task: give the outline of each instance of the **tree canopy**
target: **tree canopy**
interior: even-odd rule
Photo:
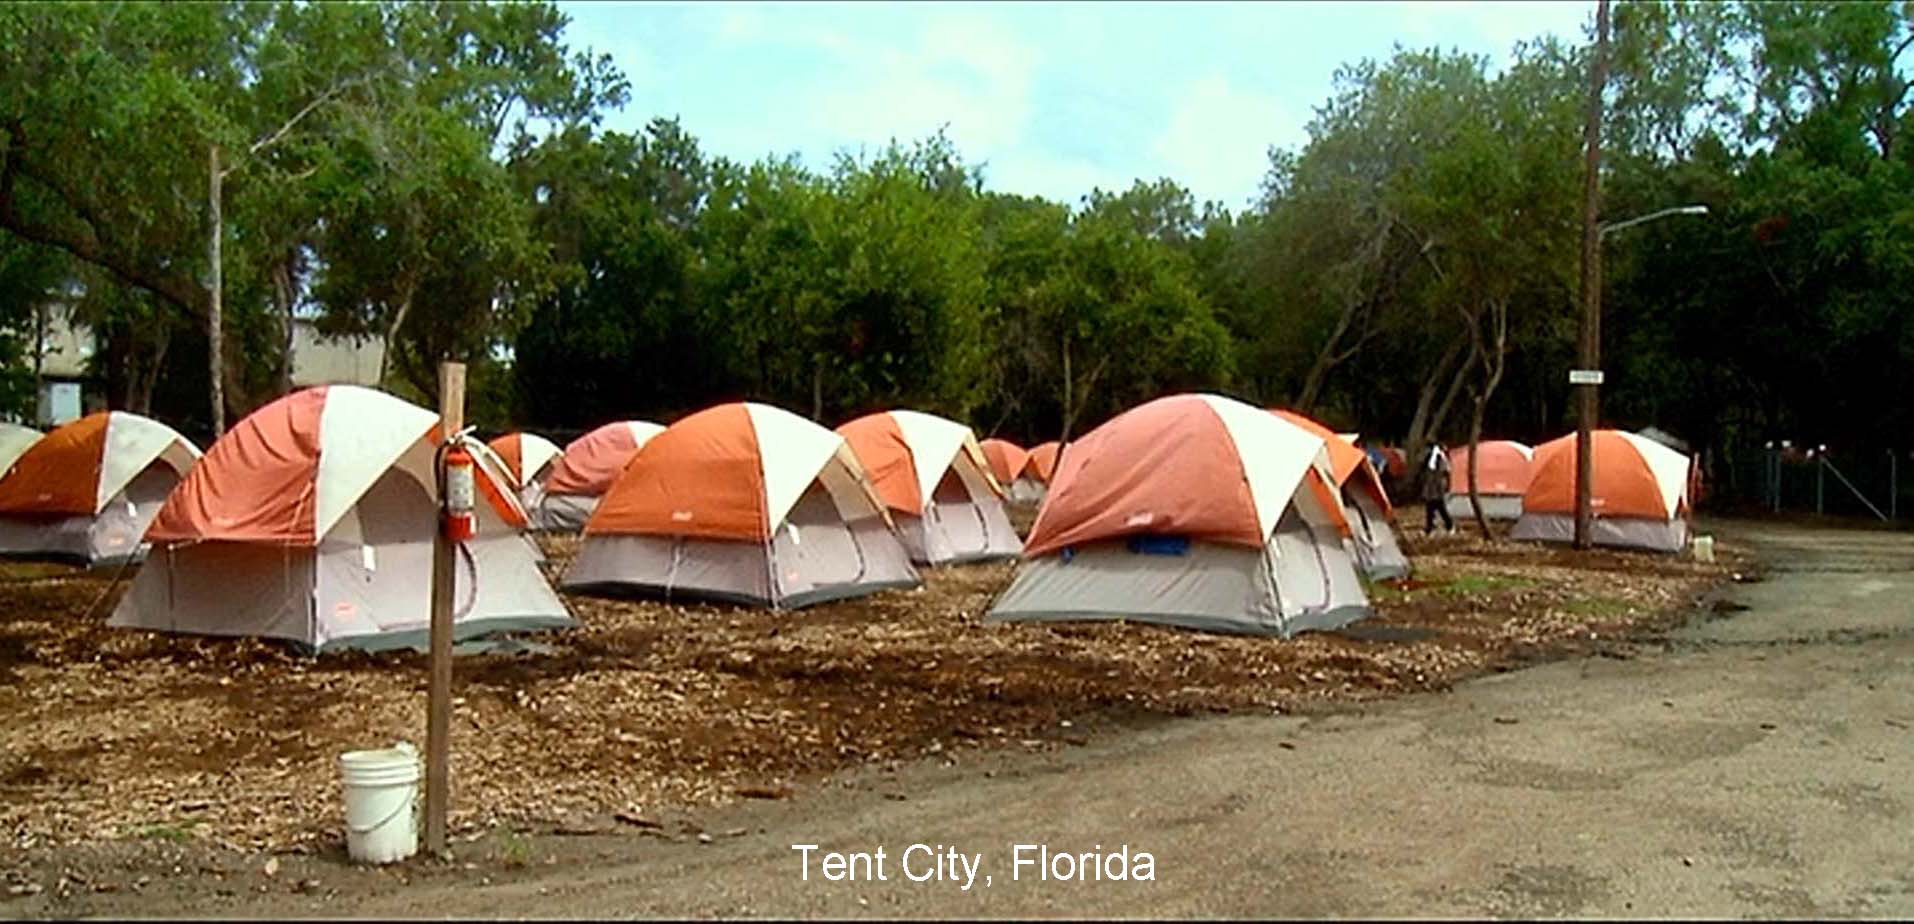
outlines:
[[[1567,382],[1576,328],[1585,42],[1523,41],[1502,64],[1437,48],[1407,48],[1340,67],[1300,146],[1271,150],[1261,198],[1237,212],[1197,201],[1174,177],[1147,178],[1065,203],[1003,192],[942,133],[812,165],[790,156],[738,162],[705,150],[691,125],[660,117],[631,134],[602,128],[612,109],[671,110],[670,100],[636,100],[609,59],[567,46],[564,14],[548,3],[225,4],[13,4],[0,9],[0,409],[30,401],[35,306],[64,301],[100,335],[95,368],[113,405],[152,411],[203,437],[211,292],[209,169],[220,172],[225,406],[238,415],[287,389],[295,317],[337,337],[384,337],[387,387],[428,399],[438,359],[472,363],[480,423],[573,432],[624,416],[664,419],[728,398],[770,401],[830,423],[893,405],[929,409],[1024,442],[1072,436],[1130,405],[1173,390],[1204,389],[1297,409],[1409,448],[1480,432],[1538,442],[1571,425]],[[1605,128],[1604,222],[1700,203],[1709,215],[1631,227],[1606,239],[1604,424],[1664,427],[1729,459],[1778,437],[1879,448],[1913,425],[1908,408],[1878,400],[1914,386],[1914,153],[1907,142],[1910,3],[1621,1],[1617,5]]]

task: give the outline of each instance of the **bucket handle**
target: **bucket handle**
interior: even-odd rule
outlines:
[[[403,812],[416,809],[416,794],[412,797],[402,802],[384,817],[377,822],[363,827],[347,822],[346,826],[349,832],[355,834],[366,834],[381,827],[397,818]]]

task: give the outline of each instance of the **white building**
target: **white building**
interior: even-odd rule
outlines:
[[[94,342],[90,329],[72,323],[66,306],[52,305],[41,307],[37,335],[37,350],[34,359],[38,380],[36,409],[34,422],[40,429],[47,429],[76,419],[84,414],[83,383],[88,374],[87,365],[94,351]]]
[[[384,340],[379,335],[363,339],[345,338],[325,338],[319,334],[313,321],[305,318],[295,318],[292,347],[292,384],[296,387],[330,384],[348,384],[377,387],[379,370],[384,352]]]
[[[93,333],[86,325],[75,323],[64,305],[49,305],[42,309],[36,367],[39,380],[35,425],[45,430],[81,417],[87,410],[88,391],[99,387],[86,368],[97,347]],[[295,318],[292,342],[292,383],[295,388],[328,384],[350,384],[375,387],[385,347],[382,336],[329,338],[320,335],[312,318]]]

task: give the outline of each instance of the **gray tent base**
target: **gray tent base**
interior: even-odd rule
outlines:
[[[1485,518],[1492,520],[1514,520],[1520,518],[1523,512],[1523,496],[1518,494],[1493,494],[1483,493],[1479,495]],[[1474,517],[1474,510],[1467,493],[1451,493],[1446,498],[1445,505],[1452,518],[1459,519]]]
[[[937,563],[944,566],[995,563],[1015,560],[1022,556],[1020,552],[982,552],[954,557]]]
[[[1284,626],[1250,622],[1240,618],[1215,616],[1211,614],[1167,612],[1127,614],[1088,610],[1080,611],[1020,611],[1012,615],[992,611],[985,617],[985,622],[1049,622],[1104,621],[1148,623],[1198,631],[1246,636],[1288,638],[1301,631],[1325,631],[1338,629],[1375,615],[1368,606],[1347,605],[1325,610],[1317,610],[1291,617]]]
[[[601,498],[596,496],[561,494],[545,495],[534,509],[528,510],[529,529],[539,532],[580,532],[591,518]]]
[[[1373,615],[1345,549],[1331,528],[1307,528],[1290,511],[1267,547],[1258,549],[1191,541],[1183,554],[1149,554],[1128,550],[1124,541],[1101,542],[1074,549],[1067,561],[1062,554],[1049,554],[1026,562],[986,616],[986,621],[1124,620],[1157,623],[1204,631],[1288,637],[1302,631],[1330,629]]]
[[[1594,517],[1590,524],[1590,538],[1593,545],[1615,548],[1644,550],[1667,553],[1678,553],[1687,545],[1689,525],[1685,519],[1654,520],[1628,517]],[[1510,538],[1555,543],[1571,543],[1574,536],[1574,517],[1569,514],[1525,513],[1510,531]]]
[[[522,616],[459,621],[454,624],[453,641],[458,645],[509,632],[555,630],[577,628],[579,623],[569,618]],[[430,642],[430,628],[335,638],[314,649],[310,645],[295,642],[295,647],[321,654],[345,650],[381,652],[403,649],[426,650]]]
[[[459,621],[454,624],[454,644],[463,648],[458,654],[474,653],[474,644],[480,650],[510,650],[516,647],[536,650],[532,645],[517,640],[494,638],[502,633],[572,629],[580,625],[570,618],[528,616]],[[338,637],[316,647],[306,641],[282,637],[274,639],[292,650],[308,656],[349,651],[374,653],[410,649],[422,652],[429,649],[430,628],[425,627],[414,630]],[[161,635],[207,638],[259,638],[257,633],[244,630],[225,632],[139,626],[125,626],[125,628]]]
[[[588,534],[562,580],[563,589],[610,593],[622,591],[656,594],[667,599],[698,599],[788,609],[894,588],[919,586],[922,581],[890,524],[871,508],[871,516],[844,521],[827,491],[815,480],[768,541],[758,542],[637,534]]]
[[[568,583],[563,585],[566,592],[619,599],[650,600],[664,602],[701,602],[755,608],[769,607],[783,611],[872,595],[885,590],[910,590],[922,584],[916,580],[851,583],[821,586],[787,596],[778,602],[762,596],[730,591],[632,583],[627,581],[608,580],[586,583]]]

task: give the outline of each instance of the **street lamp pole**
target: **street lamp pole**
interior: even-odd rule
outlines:
[[[1704,215],[1709,211],[1706,205],[1689,205],[1667,208],[1631,219],[1615,223],[1600,225],[1599,236],[1603,241],[1610,233],[1666,217],[1678,215]]]
[[[1598,389],[1602,379],[1599,374],[1578,376],[1570,375],[1578,390],[1577,469],[1575,519],[1575,547],[1583,549],[1589,548],[1592,519],[1592,486],[1593,476],[1592,431],[1599,416]],[[1613,232],[1677,215],[1703,215],[1709,212],[1707,206],[1700,204],[1667,208],[1619,222],[1596,225],[1594,258],[1585,266],[1584,281],[1589,287],[1584,316],[1582,366],[1578,371],[1599,369],[1601,288],[1600,244]]]

